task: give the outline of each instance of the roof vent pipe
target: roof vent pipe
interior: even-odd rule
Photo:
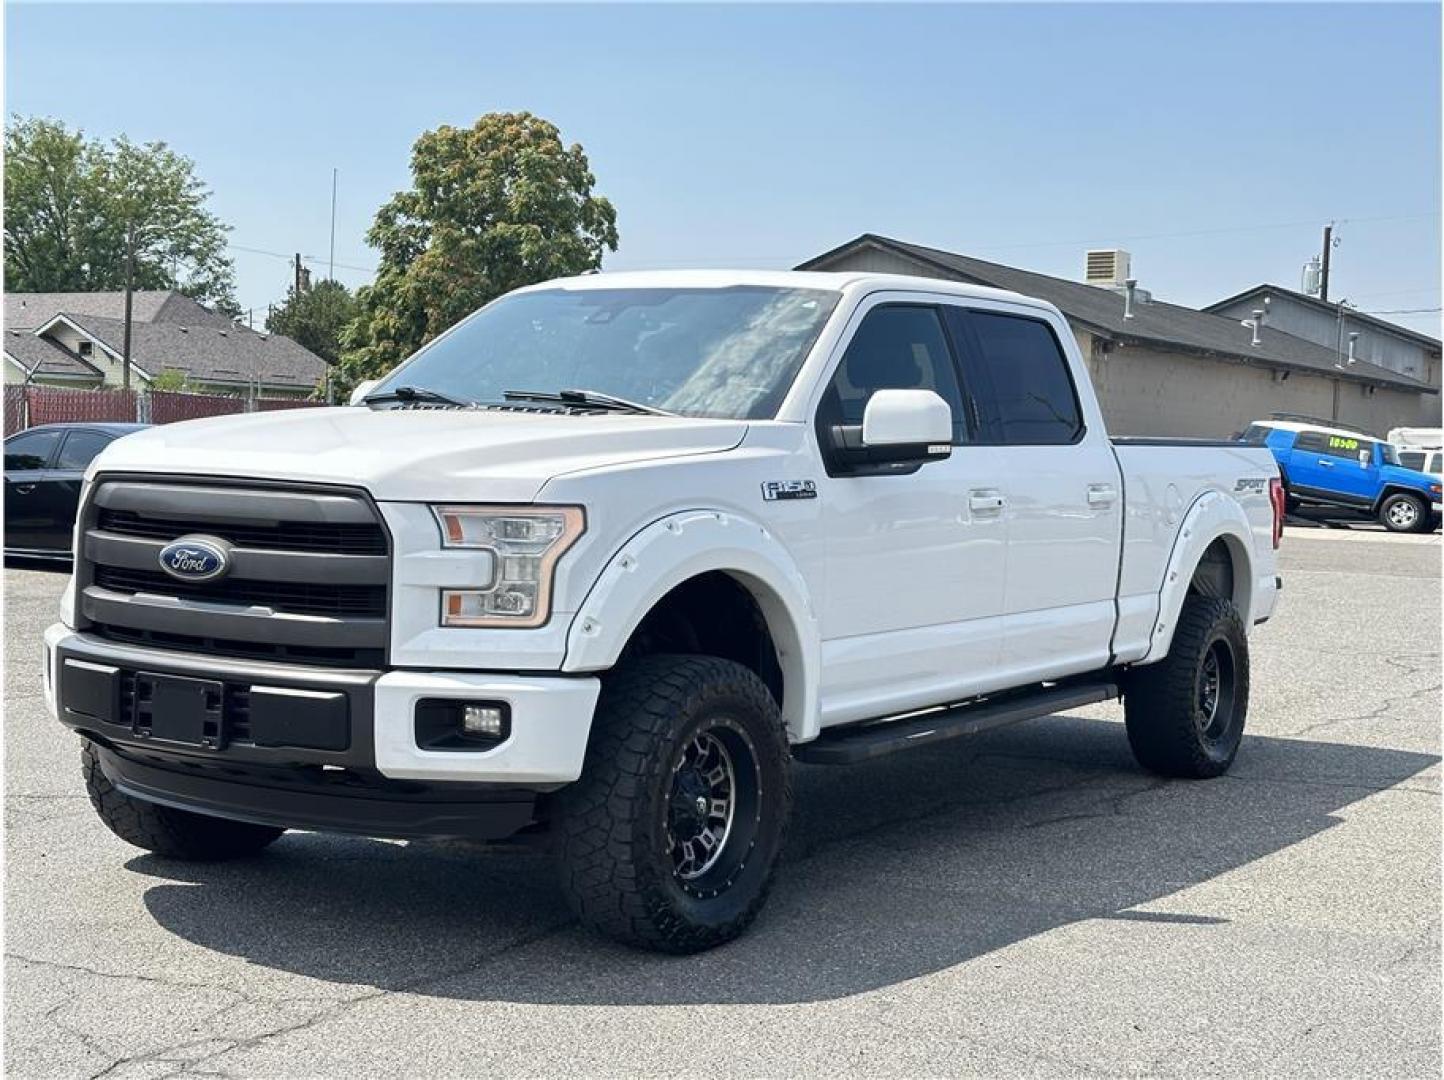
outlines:
[[[1253,309],[1252,313],[1252,318],[1249,324],[1252,332],[1251,345],[1255,347],[1260,346],[1261,342],[1260,337],[1260,331],[1265,313],[1264,309]]]
[[[1124,281],[1125,289],[1124,297],[1125,301],[1123,316],[1126,320],[1134,317],[1133,310],[1137,280],[1133,278],[1129,278]]]

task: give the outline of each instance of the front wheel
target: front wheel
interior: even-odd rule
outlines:
[[[736,937],[752,922],[765,901],[784,839],[791,801],[789,749],[776,703],[756,674],[734,662],[703,656],[652,656],[631,662],[607,677],[598,706],[581,778],[558,795],[555,841],[562,886],[573,909],[588,926],[626,944],[684,954],[710,948]]]
[[[1128,738],[1137,761],[1146,769],[1165,776],[1198,779],[1216,777],[1228,770],[1240,746],[1246,721],[1249,692],[1249,652],[1242,619],[1230,600],[1192,595],[1184,603],[1168,655],[1161,661],[1132,670],[1125,683],[1125,719]]]
[[[82,771],[91,805],[106,826],[122,840],[160,856],[189,861],[223,861],[247,856],[257,853],[283,835],[284,829],[204,815],[161,805],[129,796],[118,790],[105,774],[95,745],[87,739],[82,746]]]
[[[1386,529],[1396,532],[1416,532],[1427,531],[1431,525],[1428,507],[1420,496],[1401,493],[1396,493],[1385,499],[1379,510],[1379,519]]]

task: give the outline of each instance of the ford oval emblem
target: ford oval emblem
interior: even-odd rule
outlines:
[[[165,572],[180,580],[197,582],[215,579],[226,573],[230,565],[229,545],[216,538],[197,536],[184,536],[166,545],[159,553],[159,563]]]

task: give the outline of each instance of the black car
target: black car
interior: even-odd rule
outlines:
[[[4,552],[8,556],[69,559],[80,489],[85,470],[95,456],[114,440],[150,425],[130,423],[79,423],[44,424],[7,437],[4,446],[4,479],[5,487]]]

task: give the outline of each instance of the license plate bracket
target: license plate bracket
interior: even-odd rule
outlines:
[[[207,749],[221,749],[225,744],[224,703],[224,685],[220,681],[199,679],[156,673],[138,672],[136,676],[136,695],[133,731],[137,736],[161,742]]]

